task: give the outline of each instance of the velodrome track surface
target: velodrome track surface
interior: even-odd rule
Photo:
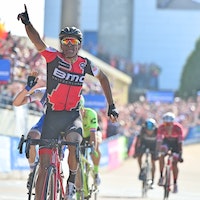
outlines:
[[[111,171],[101,171],[101,175],[102,183],[100,187],[99,200],[131,200],[129,199],[137,200],[141,200],[141,182],[137,179],[139,170],[135,159],[129,158],[118,168]],[[170,194],[169,200],[200,200],[200,154],[199,156],[200,148],[200,144],[196,144],[188,146],[184,146],[184,151],[183,155],[184,159],[184,163],[180,164],[179,165],[180,174],[178,184],[179,182],[179,190],[178,194]],[[26,175],[21,179],[17,179],[0,178],[0,200],[27,200],[26,189]],[[162,200],[163,194],[163,188],[156,185],[155,184],[155,188],[148,193],[148,197],[145,199],[154,200]],[[156,174],[156,184],[159,177],[157,172]],[[157,170],[158,168],[158,162],[157,164]]]

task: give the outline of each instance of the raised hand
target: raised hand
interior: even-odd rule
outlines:
[[[17,18],[19,21],[20,19],[22,23],[26,25],[30,24],[29,17],[27,10],[26,4],[24,4],[25,12],[18,14]]]
[[[34,71],[32,72],[31,73],[28,77],[27,82],[27,84],[25,88],[28,92],[29,91],[37,84],[38,78],[38,72]]]
[[[114,104],[110,105],[109,106],[108,111],[108,115],[110,118],[112,122],[116,122],[119,115],[119,114]]]

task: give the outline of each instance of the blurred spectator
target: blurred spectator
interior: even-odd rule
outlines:
[[[144,64],[140,63],[133,63],[127,59],[119,56],[117,55],[111,55],[107,52],[106,51],[103,46],[98,46],[97,44],[96,48],[93,43],[83,46],[83,49],[87,51],[96,56],[113,67],[123,72],[132,77],[133,81],[133,85],[135,88],[144,89],[158,90],[159,88],[159,76],[161,72],[161,69],[157,64],[153,63],[148,63]]]

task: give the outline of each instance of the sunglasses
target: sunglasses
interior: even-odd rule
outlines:
[[[65,38],[61,40],[61,43],[65,45],[66,45],[70,42],[73,46],[74,45],[80,44],[80,41],[78,39],[74,38]]]
[[[146,125],[146,129],[149,130],[154,130],[155,128],[153,123],[149,122],[147,122]]]

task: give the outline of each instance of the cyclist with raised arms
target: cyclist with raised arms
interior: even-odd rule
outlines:
[[[24,89],[17,94],[14,98],[13,101],[13,105],[15,106],[19,106],[33,102],[38,101],[41,103],[45,111],[46,99],[46,87],[41,87],[33,89],[32,88],[36,85],[38,73],[34,71],[28,76],[27,84]],[[33,139],[39,139],[41,135],[44,118],[44,113],[46,112],[43,112],[43,114],[36,124],[31,128],[27,134],[27,137],[29,137]],[[30,169],[30,171],[27,183],[27,188],[29,189],[31,181],[33,169],[34,169],[36,162],[36,158],[37,152],[36,154],[36,149],[35,145],[31,145],[30,148],[29,156],[28,161]]]
[[[79,108],[79,104],[81,96],[82,88],[86,73],[87,74],[96,77],[99,81],[106,97],[108,105],[108,115],[112,122],[116,122],[118,117],[118,112],[115,107],[109,81],[106,75],[98,67],[93,65],[90,60],[87,59],[78,55],[82,42],[82,33],[77,27],[66,27],[60,31],[59,37],[61,52],[55,49],[47,46],[29,20],[27,9],[25,4],[25,11],[18,15],[18,19],[24,24],[27,35],[38,51],[45,59],[47,64],[47,108],[44,120],[41,137],[43,139],[56,139],[60,133],[64,131],[64,138],[70,142],[77,142],[81,143],[82,139],[82,123]],[[69,172],[69,176],[67,180],[66,189],[65,200],[72,200],[75,193],[75,180],[77,172],[78,162],[76,158],[76,150],[74,146],[68,146],[69,154],[68,158]],[[44,148],[40,147],[39,152],[39,158],[40,166],[39,173],[36,185],[36,200],[41,200],[43,186],[47,167],[49,166],[50,161],[50,157],[47,151],[48,146]]]
[[[101,155],[100,149],[99,148],[100,144],[102,141],[102,136],[101,132],[99,128],[98,121],[98,116],[96,111],[90,108],[87,108],[84,106],[85,102],[84,98],[81,94],[80,107],[80,109],[82,117],[83,125],[83,142],[87,141],[91,144],[94,143],[94,145],[96,153],[92,154],[91,155],[92,161],[94,166],[95,176],[95,182],[98,186],[100,183],[99,170],[99,166]]]
[[[139,180],[143,180],[144,178],[144,171],[142,167],[142,158],[147,148],[150,150],[152,167],[152,175],[151,188],[153,188],[155,173],[155,160],[157,159],[156,152],[156,146],[157,128],[157,124],[154,118],[148,118],[142,126],[140,132],[136,138],[135,151],[134,157],[137,158],[139,167],[140,168],[139,179]]]
[[[158,127],[157,142],[157,150],[162,153],[159,159],[160,172],[160,176],[158,184],[160,186],[164,185],[163,184],[163,171],[165,163],[165,159],[166,153],[170,150],[168,149],[172,149],[173,155],[173,170],[172,168],[173,174],[173,180],[174,184],[173,193],[177,193],[178,191],[177,181],[178,175],[178,168],[177,164],[179,160],[181,162],[183,161],[182,156],[182,150],[183,132],[183,128],[181,124],[177,122],[175,122],[175,117],[174,113],[170,112],[168,112],[163,115],[163,123]]]

